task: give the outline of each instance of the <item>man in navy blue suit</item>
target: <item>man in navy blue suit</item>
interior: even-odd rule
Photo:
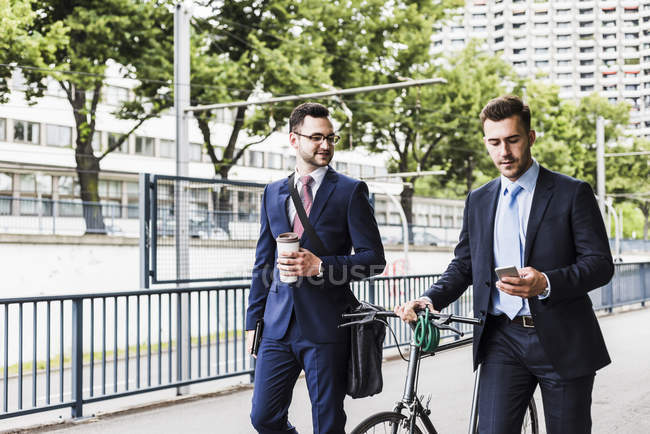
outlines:
[[[366,184],[338,173],[329,166],[338,137],[334,132],[327,108],[319,104],[305,103],[295,108],[290,117],[290,143],[296,153],[296,168],[293,180],[311,224],[324,245],[325,251],[315,255],[316,245],[304,230],[290,196],[288,177],[267,185],[262,199],[260,236],[258,241],[246,319],[247,337],[250,352],[255,324],[260,319],[264,320],[263,336],[257,358],[251,417],[254,428],[261,433],[296,433],[295,428],[288,422],[288,411],[294,386],[300,372],[304,370],[312,406],[313,433],[344,433],[346,417],[343,406],[346,389],[349,348],[349,330],[338,328],[341,313],[359,304],[350,289],[349,282],[381,273],[385,265],[384,252]],[[276,237],[292,230],[300,235],[300,251],[278,256]],[[299,277],[297,283],[280,282],[280,274]]]
[[[486,321],[474,329],[474,367],[482,364],[479,398],[479,432],[497,434],[520,433],[526,406],[538,384],[541,390],[548,433],[587,433],[591,431],[591,400],[595,371],[611,362],[589,297],[588,292],[607,283],[613,276],[614,268],[604,225],[592,190],[587,183],[544,169],[531,157],[531,148],[537,135],[530,127],[530,110],[518,97],[506,96],[491,100],[480,113],[486,147],[501,176],[473,191],[467,196],[462,229],[454,258],[440,279],[419,298],[395,308],[404,321],[415,321],[414,309],[426,307],[441,310],[458,298],[472,283],[474,291],[474,314]],[[494,267],[517,266],[519,277],[497,278]]]

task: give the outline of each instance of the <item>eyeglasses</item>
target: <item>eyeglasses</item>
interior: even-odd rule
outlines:
[[[293,133],[299,136],[307,138],[311,140],[314,144],[319,144],[326,140],[328,144],[333,145],[339,142],[340,136],[332,134],[326,136],[322,134],[318,133],[310,135],[304,135],[294,131]]]

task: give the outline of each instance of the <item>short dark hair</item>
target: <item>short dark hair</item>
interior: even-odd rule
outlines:
[[[300,127],[303,123],[306,116],[309,116],[317,118],[325,118],[329,117],[329,110],[324,106],[318,103],[309,102],[298,105],[291,113],[289,121],[289,131],[294,132],[296,128]]]
[[[511,95],[506,95],[490,100],[482,110],[479,116],[483,126],[487,119],[497,122],[513,116],[519,116],[527,133],[529,132],[531,127],[531,114],[529,106],[523,103],[523,102],[519,97]]]

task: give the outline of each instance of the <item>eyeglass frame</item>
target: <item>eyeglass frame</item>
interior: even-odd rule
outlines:
[[[306,135],[299,133],[295,131],[291,131],[296,135],[310,139],[314,143],[321,144],[325,140],[328,144],[333,146],[337,144],[341,137],[333,133],[327,136],[320,133],[316,133],[311,135]],[[316,136],[321,136],[322,138],[317,141],[313,137]],[[330,140],[331,137],[331,142]]]

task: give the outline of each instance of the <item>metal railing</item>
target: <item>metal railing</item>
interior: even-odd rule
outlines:
[[[0,233],[17,234],[62,235],[79,235],[101,231],[94,229],[104,226],[106,234],[134,237],[139,237],[138,212],[138,206],[107,202],[87,202],[68,200],[55,200],[43,198],[18,198],[6,196],[0,196]],[[84,218],[84,205],[86,209],[86,215]]]
[[[249,282],[240,284],[180,289],[163,289],[140,291],[0,299],[0,344],[2,367],[0,374],[0,392],[2,396],[0,419],[67,407],[71,408],[73,417],[82,417],[84,404],[136,394],[253,373],[254,361],[246,353],[244,330]],[[616,274],[611,284],[590,293],[595,309],[609,309],[623,304],[644,303],[650,299],[650,263],[616,264]],[[417,276],[377,277],[353,283],[353,290],[360,300],[390,307],[421,295],[439,276],[434,274]],[[395,319],[391,319],[397,340],[388,333],[385,343],[386,348],[410,341],[411,329]],[[464,316],[473,316],[471,289],[445,311]],[[188,313],[181,312],[178,306],[187,306]],[[182,317],[189,318],[188,324],[182,324]],[[465,326],[464,331],[471,333],[471,327]]]

